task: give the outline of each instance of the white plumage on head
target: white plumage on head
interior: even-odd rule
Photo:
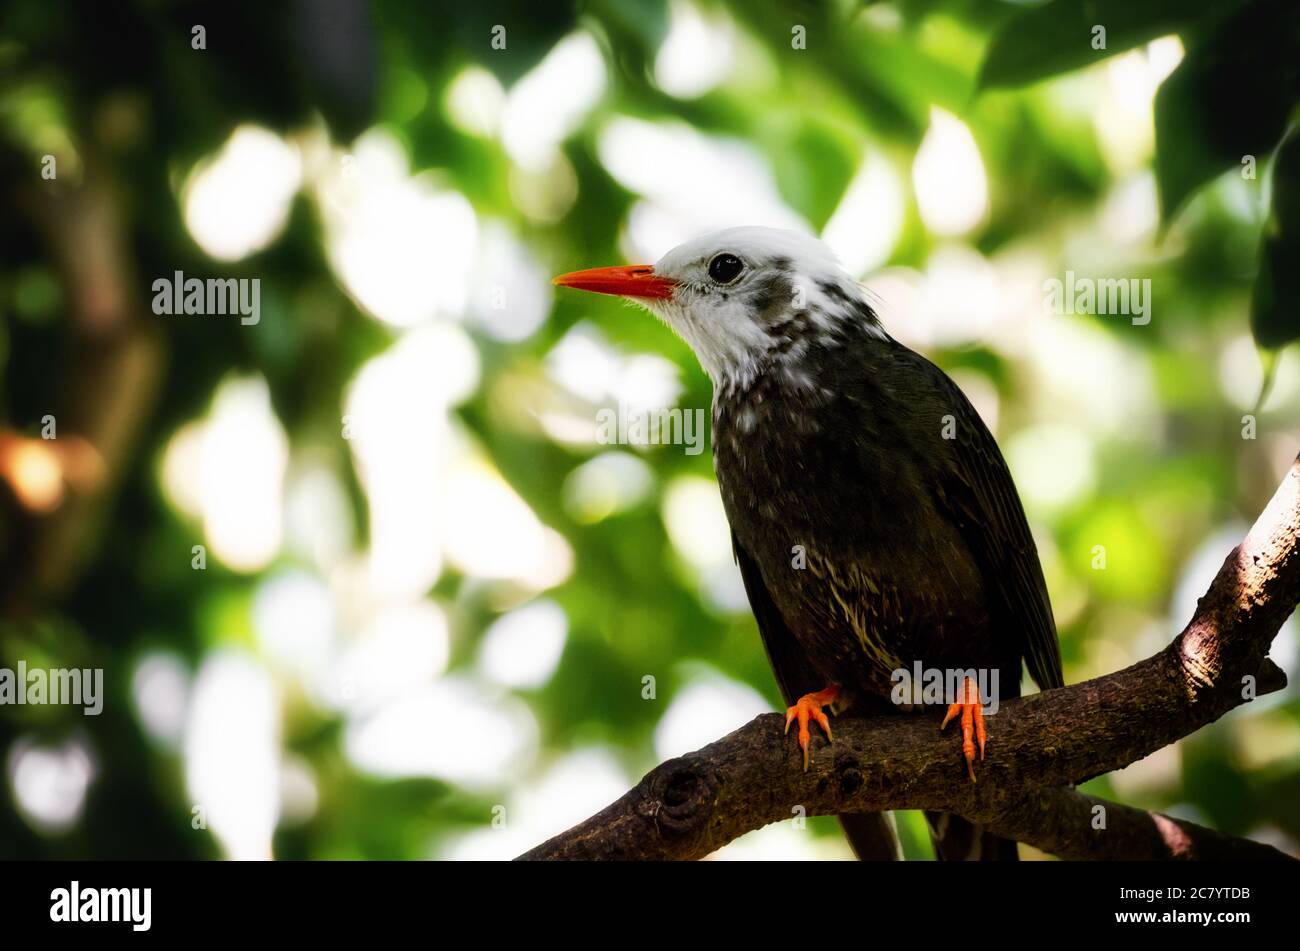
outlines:
[[[873,336],[885,335],[866,300],[863,289],[846,273],[831,250],[818,239],[794,231],[744,225],[700,236],[671,250],[654,265],[654,273],[676,284],[671,298],[639,300],[683,337],[719,390],[746,387],[764,370],[797,364],[811,342],[833,345],[837,329],[846,321],[858,322]]]

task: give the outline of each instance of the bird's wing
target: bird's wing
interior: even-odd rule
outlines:
[[[944,440],[936,463],[940,469],[936,483],[939,504],[949,513],[983,568],[986,586],[993,600],[994,623],[1006,630],[1018,631],[1020,648],[1031,676],[1042,690],[1063,686],[1061,655],[1050,601],[1035,546],[1012,476],[993,437],[958,386],[938,370],[958,407],[965,406],[957,415],[956,439]]]
[[[773,673],[785,702],[792,705],[799,697],[826,687],[825,678],[820,677],[807,659],[768,591],[757,564],[741,546],[733,530],[732,535],[733,550]],[[851,848],[859,859],[865,861],[893,861],[902,859],[901,847],[891,814],[878,812],[840,814],[839,819]]]
[[[767,589],[758,565],[740,544],[733,530],[732,535],[733,550],[770,664],[785,702],[792,705],[801,696],[822,689],[827,685],[812,666],[787,625]]]

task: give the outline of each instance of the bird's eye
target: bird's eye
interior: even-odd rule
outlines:
[[[721,253],[712,258],[708,266],[708,272],[711,279],[720,284],[728,284],[735,280],[743,269],[743,263],[736,255],[729,253]]]

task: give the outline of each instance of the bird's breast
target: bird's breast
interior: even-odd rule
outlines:
[[[715,466],[727,515],[738,541],[759,567],[770,594],[811,660],[828,674],[849,683],[868,683],[878,689],[891,672],[915,662],[942,664],[951,656],[964,656],[965,645],[987,622],[982,578],[958,530],[935,509],[933,495],[898,436],[847,397],[830,397],[813,406],[769,390],[758,399],[719,401],[714,414]]]

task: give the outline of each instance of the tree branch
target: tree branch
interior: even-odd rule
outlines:
[[[814,762],[805,774],[794,737],[784,737],[782,716],[768,713],[705,748],[659,765],[623,797],[596,815],[524,854],[521,859],[699,859],[744,833],[796,814],[818,815],[899,809],[927,809],[959,815],[1002,835],[1066,858],[1286,858],[1277,850],[1157,814],[1095,799],[1063,787],[1128,765],[1206,725],[1251,698],[1285,687],[1287,677],[1266,656],[1272,638],[1300,600],[1300,457],[1242,543],[1229,554],[1185,630],[1162,651],[1123,670],[1090,681],[1010,701],[987,719],[988,742],[977,785],[965,777],[958,743],[939,741],[937,716],[891,716],[836,721],[833,745],[814,738]]]

